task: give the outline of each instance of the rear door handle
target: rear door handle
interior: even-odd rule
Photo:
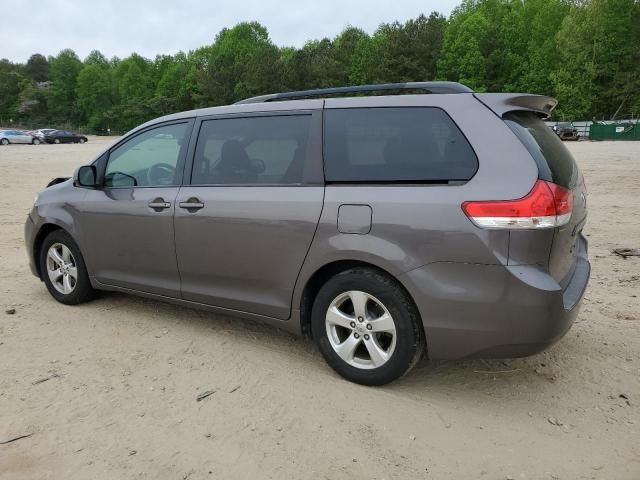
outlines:
[[[179,207],[190,211],[195,211],[203,208],[204,207],[204,203],[199,200],[199,199],[195,197],[191,197],[185,202],[181,202],[179,203]]]
[[[171,203],[165,201],[161,198],[156,198],[151,202],[147,205],[151,208],[157,211],[163,210],[171,207]]]

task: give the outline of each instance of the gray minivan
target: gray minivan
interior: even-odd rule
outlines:
[[[561,141],[542,121],[556,105],[555,99],[537,95],[476,93],[456,82],[424,82],[337,88],[275,94],[245,100],[234,105],[184,112],[152,120],[131,131],[87,166],[80,167],[73,178],[54,180],[39,194],[24,228],[32,272],[43,281],[54,299],[66,304],[77,304],[93,298],[96,290],[120,291],[265,322],[295,333],[312,336],[329,365],[348,380],[369,385],[386,384],[407,372],[425,352],[432,359],[523,356],[538,352],[564,336],[574,320],[590,274],[586,241],[581,233],[587,217],[584,177]]]

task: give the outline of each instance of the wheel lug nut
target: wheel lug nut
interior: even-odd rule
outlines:
[[[354,333],[354,338],[358,339],[360,336],[358,333]]]
[[[358,317],[358,321],[361,322],[363,322],[363,317]]]
[[[371,324],[367,324],[366,328],[368,329],[366,330],[372,330],[372,326]]]
[[[355,328],[356,324],[355,322],[350,322],[350,326],[353,328]]]
[[[369,340],[370,336],[367,334],[365,334],[364,337],[365,340]]]

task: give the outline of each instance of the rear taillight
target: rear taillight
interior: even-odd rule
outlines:
[[[573,198],[571,190],[546,181],[538,180],[531,191],[524,197],[520,199],[504,201],[472,201],[463,203],[462,208],[464,212],[476,226],[483,228],[500,229],[534,229],[559,227],[568,223],[571,217]]]

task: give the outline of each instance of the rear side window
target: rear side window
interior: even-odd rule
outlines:
[[[446,183],[470,180],[478,169],[478,160],[470,145],[457,126],[442,109],[430,107],[384,108],[325,109],[325,177],[328,182],[370,182]]]
[[[302,183],[311,119],[311,115],[290,115],[286,116],[266,116],[209,120],[202,123],[196,149],[191,185],[234,185],[295,184]]]
[[[538,116],[531,112],[510,112],[505,115],[504,119],[507,124],[527,149],[534,159],[538,167],[540,179],[568,188],[574,188],[578,179],[579,170],[571,154],[558,137]]]

